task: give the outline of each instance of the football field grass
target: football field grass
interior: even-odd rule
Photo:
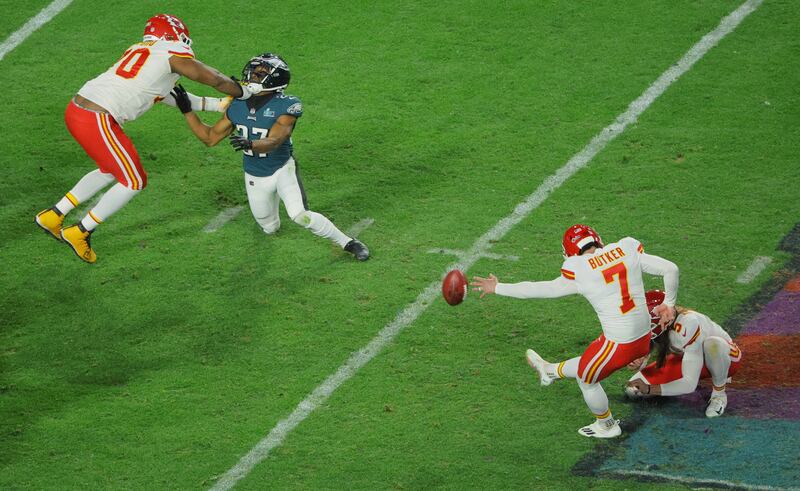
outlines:
[[[741,2],[574,2],[480,1],[232,4],[228,2],[169,2],[169,12],[188,23],[197,58],[232,75],[251,57],[269,50],[284,55],[294,76],[286,92],[300,97],[305,107],[292,138],[311,207],[345,230],[369,218],[374,222],[359,235],[373,255],[363,264],[291,222],[282,210],[282,229],[265,237],[250,215],[242,182],[241,157],[224,142],[209,150],[194,138],[176,109],[158,106],[125,126],[149,175],[148,187],[92,235],[99,262],[89,266],[33,225],[34,214],[52,205],[93,166],[62,123],[64,107],[84,82],[103,71],[140,37],[145,19],[165,9],[163,2],[76,1],[0,61],[4,101],[0,150],[0,489],[202,489],[211,487],[313,391],[411,304],[459,258],[431,249],[467,250],[581,149]],[[589,223],[608,241],[632,235],[651,253],[673,260],[682,269],[679,301],[722,323],[788,259],[776,245],[800,221],[800,43],[796,31],[800,16],[793,1],[767,0],[651,105],[640,118],[491,248],[500,258],[481,258],[466,274],[495,274],[504,282],[556,278],[561,264],[561,234],[571,223]],[[530,346],[552,361],[576,356],[601,332],[590,304],[578,297],[536,301],[471,296],[454,308],[437,297],[381,352],[323,401],[235,489],[684,489],[681,485],[573,476],[572,467],[598,444],[575,432],[592,419],[574,382],[541,387],[523,356]],[[1,3],[0,36],[6,37],[49,2]],[[633,411],[620,390],[627,371],[604,382],[615,416],[624,419]],[[759,255],[773,260],[750,284],[735,281]],[[241,205],[243,212],[212,234],[202,231],[220,212]],[[186,81],[192,92],[212,96],[211,89]]]

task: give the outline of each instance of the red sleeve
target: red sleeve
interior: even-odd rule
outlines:
[[[561,269],[561,275],[565,278],[569,280],[575,280],[575,273],[569,270],[562,268]]]

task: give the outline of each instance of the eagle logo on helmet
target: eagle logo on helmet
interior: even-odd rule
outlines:
[[[244,67],[242,71],[242,80],[247,83],[261,84],[264,91],[282,91],[289,83],[291,77],[289,67],[285,60],[279,55],[271,53],[266,53],[251,58]]]

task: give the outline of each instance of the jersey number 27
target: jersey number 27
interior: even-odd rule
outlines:
[[[264,138],[268,135],[269,129],[260,128],[252,127],[252,139],[250,136],[248,127],[240,124],[236,124],[236,128],[240,133],[241,136],[247,139],[252,140],[256,140]],[[246,150],[242,153],[249,156],[254,156],[253,150]],[[267,157],[268,153],[258,153],[258,157]]]

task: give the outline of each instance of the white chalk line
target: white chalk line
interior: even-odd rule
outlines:
[[[244,207],[240,205],[224,209],[204,227],[203,231],[207,233],[214,233],[227,223],[236,217],[242,211]]]
[[[747,284],[751,282],[772,262],[772,258],[767,256],[757,256],[749,266],[736,280],[737,283],[743,284]]]
[[[605,128],[563,166],[550,176],[530,195],[515,207],[512,213],[496,223],[494,227],[480,237],[459,261],[448,266],[441,276],[451,269],[457,268],[466,271],[500,239],[534,210],[568,179],[585,166],[605,147],[631,124],[674,82],[687,71],[725,36],[760,5],[763,0],[748,0],[720,22],[719,26],[701,39],[676,63],[667,70],[611,124]],[[432,282],[417,296],[416,300],[405,308],[362,349],[352,354],[347,361],[317,387],[285,418],[278,422],[276,426],[230,469],[220,477],[211,490],[228,490],[244,477],[275,448],[281,445],[289,433],[330,397],[333,392],[373,358],[406,327],[417,319],[439,294],[441,283],[437,280]]]
[[[0,60],[2,60],[5,56],[28,38],[33,33],[56,16],[59,13],[72,3],[72,0],[55,0],[43,9],[19,29],[11,34],[0,46]]]
[[[427,253],[432,254],[439,254],[452,255],[456,256],[460,258],[466,254],[466,252],[461,250],[442,248],[434,248],[428,250]],[[520,256],[510,255],[504,255],[492,253],[484,253],[481,257],[497,260],[501,260],[518,261]]]
[[[800,488],[795,487],[787,488],[764,485],[754,485],[723,480],[694,478],[647,471],[627,470],[618,470],[610,472],[603,472],[603,474],[608,474],[628,476],[648,477],[655,478],[688,484],[694,484],[720,486],[725,486],[737,489],[743,489],[763,491],[798,491]]]
[[[365,218],[354,224],[344,233],[350,237],[357,238],[359,234],[368,228],[374,223],[374,219],[370,218]]]

